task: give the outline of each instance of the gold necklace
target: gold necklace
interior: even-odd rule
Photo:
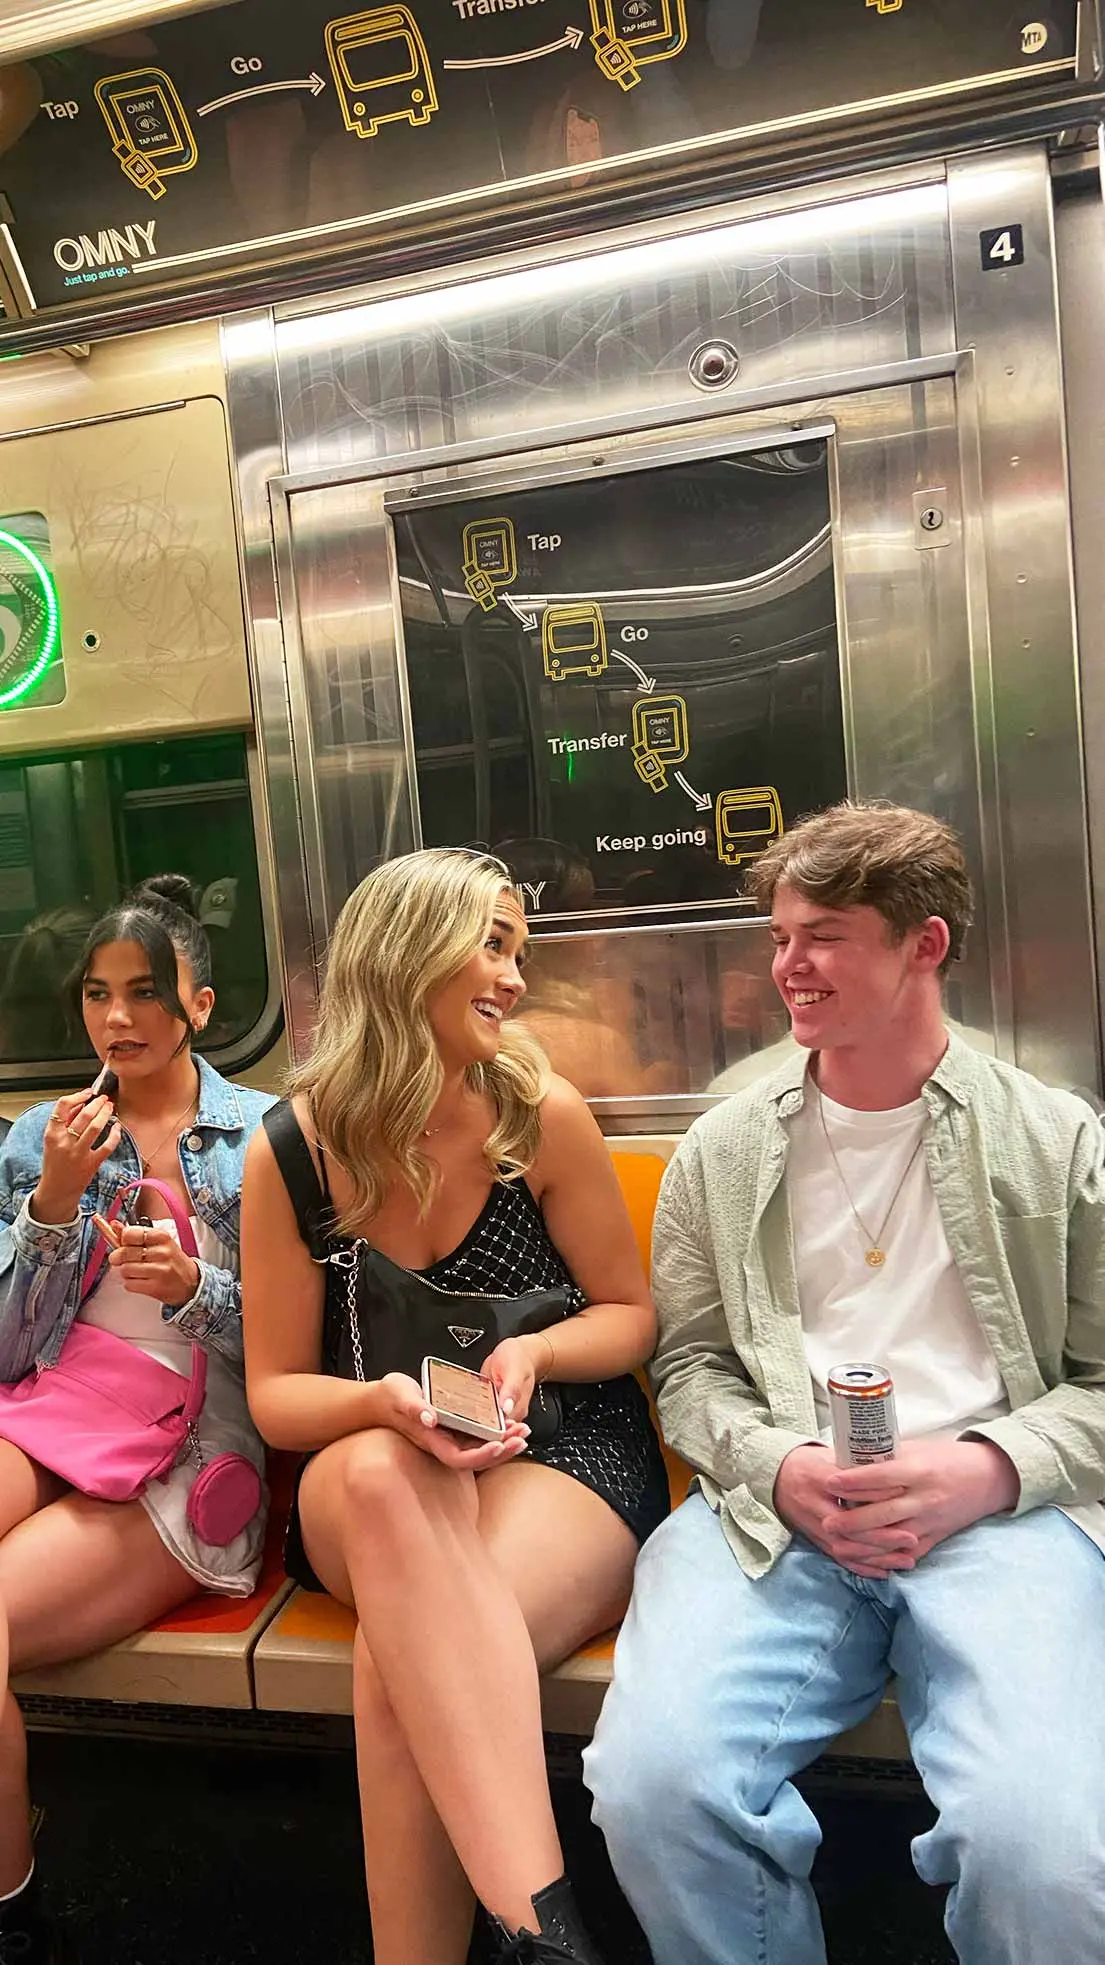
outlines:
[[[923,1131],[897,1184],[879,1230],[874,1234],[868,1229],[857,1209],[845,1179],[826,1123],[822,1092],[817,1086],[818,1112],[822,1131],[844,1194],[865,1244],[864,1260],[869,1268],[878,1269],[884,1266],[887,1258],[882,1241],[906,1180],[923,1147],[924,1140]]]
[[[140,1168],[143,1174],[147,1173],[158,1154],[198,1104],[198,1089],[193,1094],[184,1110],[179,1114],[163,1137],[158,1142],[152,1151],[144,1157],[139,1149]]]

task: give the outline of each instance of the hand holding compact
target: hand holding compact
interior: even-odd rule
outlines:
[[[375,1388],[378,1416],[376,1423],[389,1426],[446,1466],[464,1472],[478,1473],[514,1458],[523,1451],[528,1439],[528,1429],[514,1421],[508,1421],[502,1441],[488,1442],[469,1440],[447,1429],[427,1402],[421,1386],[412,1378],[400,1373],[393,1373],[380,1380]]]

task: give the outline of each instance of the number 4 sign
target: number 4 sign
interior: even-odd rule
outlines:
[[[981,258],[983,270],[997,270],[1023,264],[1025,255],[1024,249],[1023,226],[1016,224],[985,230],[980,233]]]

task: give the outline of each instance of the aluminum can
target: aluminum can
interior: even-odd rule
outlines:
[[[899,1443],[892,1380],[885,1368],[876,1364],[849,1364],[835,1367],[829,1374],[827,1384],[836,1463],[842,1467],[871,1465],[893,1457]]]

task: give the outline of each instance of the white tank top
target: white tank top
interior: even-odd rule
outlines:
[[[186,1377],[192,1375],[191,1338],[177,1326],[164,1320],[161,1303],[151,1296],[128,1292],[117,1270],[106,1265],[99,1283],[79,1312],[79,1320],[130,1342],[151,1357]],[[200,1259],[222,1267],[234,1267],[224,1247],[205,1224],[193,1215],[191,1223]],[[176,1222],[170,1217],[157,1217],[155,1225],[179,1240]]]

